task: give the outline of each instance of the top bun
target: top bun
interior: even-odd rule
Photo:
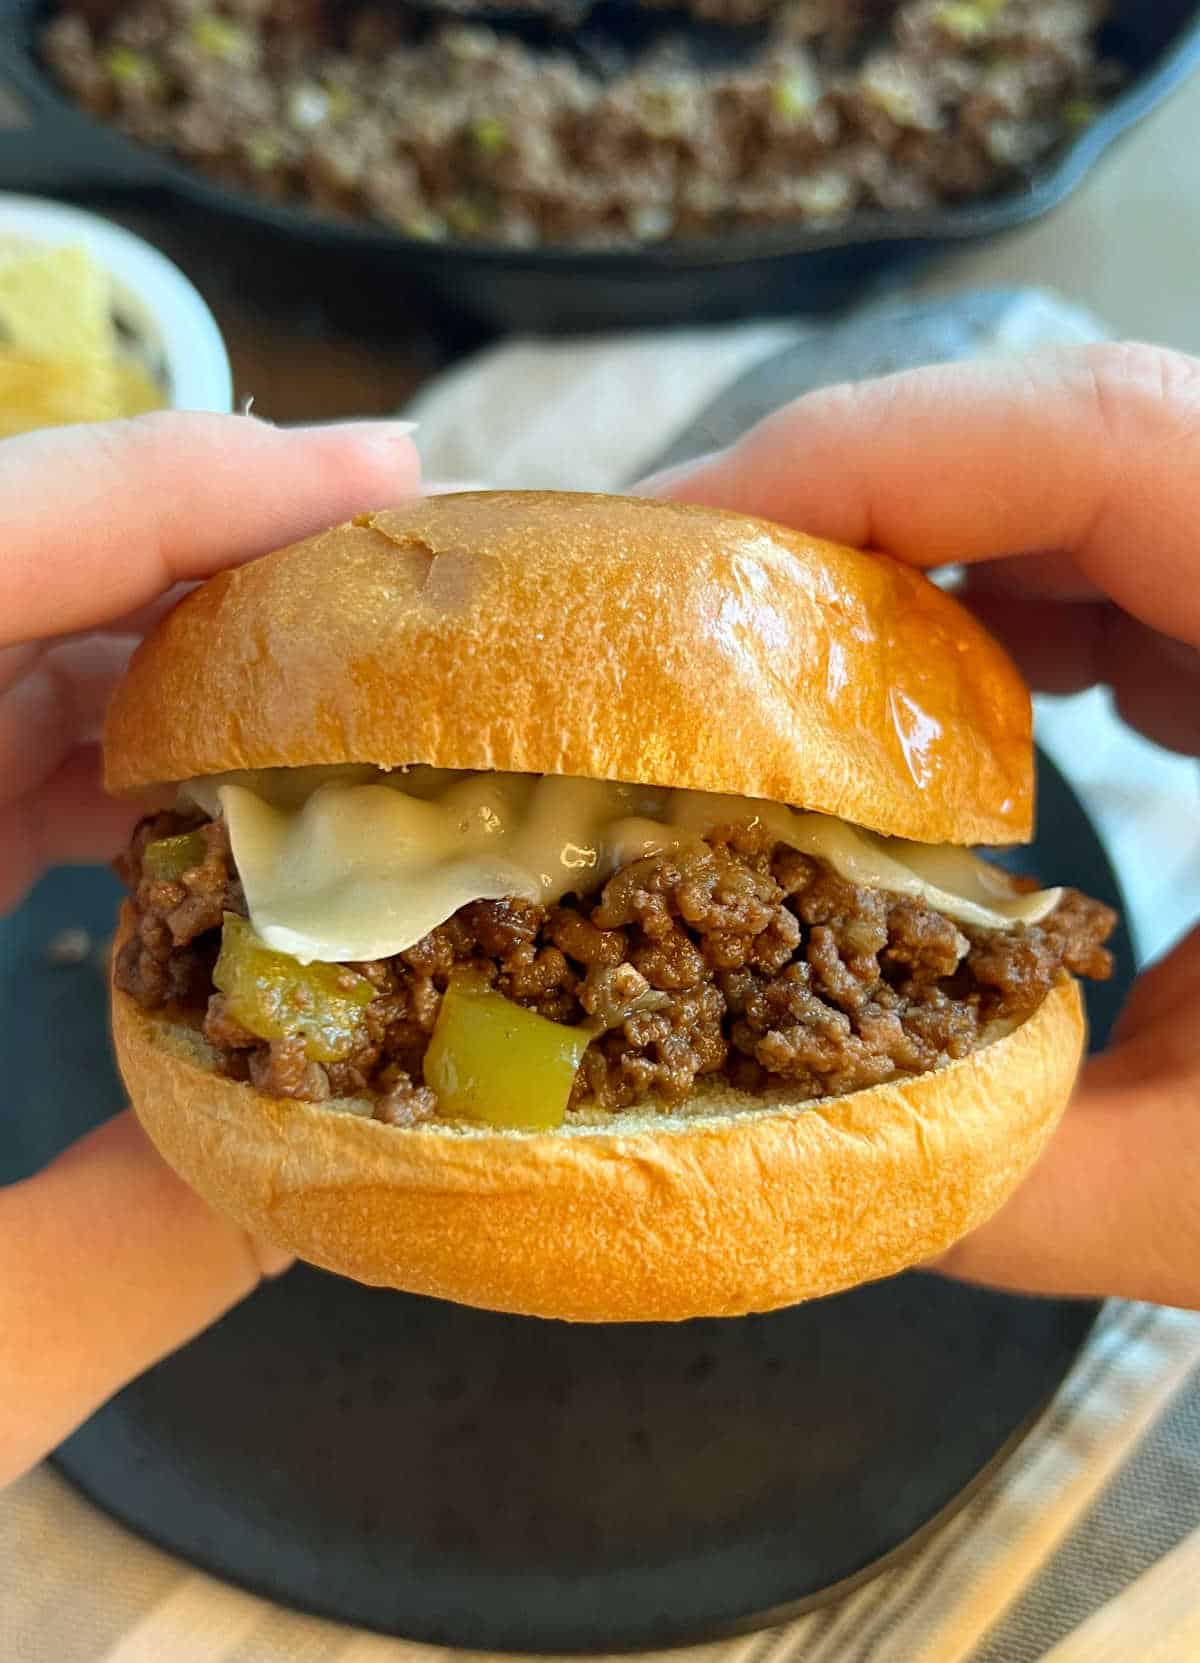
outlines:
[[[761,797],[835,815],[876,831],[928,842],[1011,843],[1029,838],[1032,819],[1031,705],[1026,687],[1008,657],[964,609],[918,573],[886,557],[840,547],[743,515],[640,499],[546,492],[483,492],[436,496],[372,514],[215,577],[186,598],[137,651],[110,707],[105,736],[106,787],[119,794],[224,770],[353,762],[574,775]]]

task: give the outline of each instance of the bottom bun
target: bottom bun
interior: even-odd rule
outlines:
[[[395,1129],[370,1119],[364,1103],[315,1104],[273,1098],[215,1073],[211,1053],[198,1031],[147,1013],[121,991],[113,992],[113,1032],[122,1074],[141,1123],[164,1157],[208,1202],[253,1234],[353,1279],[508,1312],[594,1322],[672,1320],[770,1310],[891,1274],[934,1256],[993,1214],[1037,1157],[1068,1101],[1084,1045],[1085,1024],[1078,986],[1065,980],[1020,1027],[943,1069],[830,1099],[767,1105],[720,1087],[695,1094],[682,1115],[633,1110],[551,1133],[506,1133],[454,1123]]]

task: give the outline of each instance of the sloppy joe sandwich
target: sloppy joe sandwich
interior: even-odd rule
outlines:
[[[1034,812],[1030,696],[1008,657],[956,601],[905,565],[738,515],[635,499],[531,491],[438,496],[373,514],[214,578],[189,595],[140,648],[111,704],[104,741],[108,789],[174,803],[143,818],[118,866],[128,885],[113,973],[113,1028],[120,1065],[138,1115],[165,1158],[211,1202],[246,1228],[348,1277],[508,1311],[599,1322],[765,1311],[926,1261],[994,1212],[1038,1155],[1068,1099],[1085,1041],[1078,977],[1106,977],[1113,912],[1067,887],[1014,878],[972,848],[1028,841]]]

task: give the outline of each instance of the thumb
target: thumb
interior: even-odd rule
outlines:
[[[995,1217],[940,1258],[934,1268],[956,1277],[993,1286],[1057,1295],[1115,1296],[1200,1308],[1200,1024],[1195,1015],[1200,994],[1200,930],[1196,930],[1140,978],[1121,1021],[1114,1047],[1085,1066],[1075,1099],[1029,1177]]]
[[[213,1211],[163,1163],[129,1110],[88,1134],[37,1176],[0,1191],[0,1488],[35,1463],[121,1386],[214,1321],[255,1288],[263,1276],[277,1274],[291,1261],[276,1249],[262,1249]]]

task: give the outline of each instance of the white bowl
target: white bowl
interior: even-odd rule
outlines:
[[[177,409],[229,413],[233,394],[231,370],[221,334],[208,307],[188,279],[167,258],[137,236],[94,214],[40,198],[0,192],[0,237],[17,236],[48,245],[84,244],[112,276],[116,308],[163,366],[170,406]]]

